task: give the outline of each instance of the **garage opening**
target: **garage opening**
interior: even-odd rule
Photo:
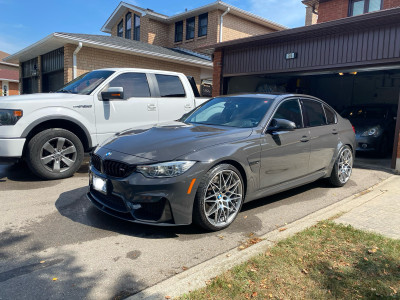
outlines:
[[[356,128],[357,142],[357,155],[356,164],[367,167],[391,169],[391,165],[395,139],[395,132],[400,90],[400,69],[388,69],[386,70],[342,70],[335,72],[307,73],[272,75],[237,76],[224,79],[224,94],[231,94],[251,92],[267,93],[272,92],[284,92],[306,94],[315,96],[325,101],[344,117],[348,118]]]
[[[64,85],[64,47],[60,48],[45,54],[41,57],[41,61],[42,67],[41,65],[42,75],[42,91],[44,93],[57,91],[59,89]]]
[[[38,69],[38,60],[39,59],[35,58],[28,61],[22,62],[21,64],[22,86],[22,93],[24,94],[28,94],[37,93],[38,91],[38,75],[39,77]]]

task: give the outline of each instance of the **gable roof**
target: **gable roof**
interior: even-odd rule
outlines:
[[[80,41],[83,45],[83,46],[108,50],[130,54],[155,58],[195,66],[203,67],[211,69],[213,65],[210,57],[202,55],[197,55],[160,46],[153,45],[138,41],[112,36],[86,34],[66,33],[62,33],[56,32],[12,55],[6,58],[6,61],[11,60],[26,61],[33,58],[64,46],[66,44],[74,44],[78,45]]]
[[[125,2],[120,2],[120,3],[100,30],[106,33],[111,33],[112,28],[123,16],[127,9],[130,9],[139,12],[143,16],[145,15],[150,18],[155,19],[166,24],[170,24],[182,19],[184,19],[217,9],[224,10],[230,9],[230,14],[236,15],[248,20],[273,29],[278,30],[288,29],[287,27],[271,21],[254,14],[221,1],[216,1],[209,4],[171,16],[167,16],[153,11],[154,10],[142,8]]]
[[[0,52],[0,61],[4,59],[5,57],[9,56],[9,54],[5,52],[1,51]]]

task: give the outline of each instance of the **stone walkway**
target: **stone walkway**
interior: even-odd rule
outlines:
[[[334,221],[338,223],[353,225],[352,226],[359,229],[375,232],[392,238],[400,239],[400,176],[393,176],[381,185],[379,187],[380,193],[368,201],[359,206],[352,209],[337,219]],[[363,195],[359,197],[367,197],[367,194]]]

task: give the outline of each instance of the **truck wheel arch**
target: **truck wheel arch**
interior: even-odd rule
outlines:
[[[83,124],[75,119],[65,116],[58,116],[54,115],[52,116],[40,118],[30,124],[23,132],[21,137],[26,139],[25,147],[31,138],[41,131],[52,128],[60,128],[68,130],[72,132],[79,137],[84,147],[84,149],[87,153],[92,147],[92,140],[88,130]]]

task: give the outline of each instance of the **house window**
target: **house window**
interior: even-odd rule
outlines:
[[[354,16],[359,15],[370,12],[377,11],[382,9],[382,4],[383,0],[350,0],[349,11],[349,16]]]
[[[118,24],[117,29],[117,36],[119,37],[123,37],[123,20],[120,20],[122,21]]]
[[[135,14],[134,17],[134,40],[139,41],[140,41],[140,16]]]
[[[195,29],[195,17],[193,17],[186,20],[186,40],[194,39]]]
[[[183,38],[183,21],[180,21],[175,23],[175,42],[182,42]]]
[[[208,21],[208,13],[206,13],[199,16],[198,33],[198,37],[205,36],[207,35]]]
[[[126,14],[125,21],[125,38],[127,39],[131,39],[131,31],[132,25],[131,14],[130,12]]]

